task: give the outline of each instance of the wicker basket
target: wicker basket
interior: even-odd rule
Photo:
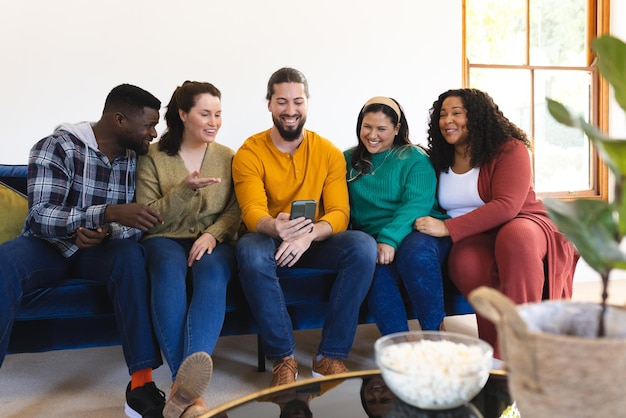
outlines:
[[[508,298],[492,288],[482,287],[469,294],[469,300],[479,314],[494,322],[497,326],[500,349],[507,369],[509,390],[523,418],[546,417],[626,417],[626,310],[613,306],[608,306],[605,320],[606,338],[596,338],[601,308],[599,304],[567,301],[549,301],[517,306]]]

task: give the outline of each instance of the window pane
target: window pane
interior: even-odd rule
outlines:
[[[573,112],[580,115],[589,120],[591,104],[591,84],[592,76],[590,72],[582,71],[555,71],[537,71],[535,75],[535,168],[536,188],[537,192],[547,192],[585,190],[591,188],[590,145],[585,135],[577,129],[568,127],[558,123],[548,112],[545,98],[548,97],[563,103]]]
[[[587,66],[586,62],[587,6],[588,0],[530,0],[530,65],[577,66]]]
[[[467,56],[471,63],[492,64],[511,64],[522,65],[526,64],[526,0],[468,0],[466,4],[466,34]]]
[[[471,88],[477,88],[489,94],[508,119],[526,132],[529,137],[532,135],[531,126],[530,103],[530,93],[531,89],[530,78],[530,72],[526,70],[494,69],[472,68],[470,72],[470,78],[469,83]]]

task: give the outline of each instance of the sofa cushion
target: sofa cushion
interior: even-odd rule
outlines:
[[[0,164],[0,182],[1,182],[24,194],[27,192],[27,183],[28,165],[14,165]]]
[[[28,210],[28,202],[26,196],[5,184],[0,181],[0,206],[2,209],[2,213],[0,216],[0,244],[18,236],[21,232]]]

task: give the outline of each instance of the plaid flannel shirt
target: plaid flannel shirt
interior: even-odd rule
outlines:
[[[55,245],[65,257],[69,257],[78,250],[75,240],[75,233],[79,226],[94,229],[105,225],[104,214],[107,205],[129,203],[134,200],[135,184],[136,156],[134,151],[128,150],[126,154],[118,157],[112,162],[100,151],[89,147],[73,134],[65,131],[56,131],[53,135],[46,137],[34,145],[30,152],[28,170],[28,192],[29,210],[22,234],[44,239]],[[130,238],[138,240],[142,231],[111,222],[112,233],[111,238]]]

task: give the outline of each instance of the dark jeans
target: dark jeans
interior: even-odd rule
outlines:
[[[225,316],[227,287],[231,278],[236,271],[234,249],[229,243],[218,244],[211,254],[205,254],[188,268],[187,263],[189,251],[195,239],[172,239],[160,237],[153,237],[142,242],[148,253],[148,270],[151,286],[151,300],[154,326],[161,348],[172,373],[172,380],[175,380],[177,372],[184,359],[194,352],[202,351],[212,354],[222,328]]]
[[[11,331],[23,293],[38,288],[46,287],[73,277],[86,278],[105,285],[111,298],[126,362],[131,374],[137,370],[159,367],[162,363],[159,346],[153,331],[148,302],[149,298],[145,256],[145,250],[138,242],[126,239],[118,239],[106,241],[96,247],[80,250],[68,259],[61,255],[52,245],[41,239],[30,237],[19,237],[0,245],[0,365],[7,352]]]
[[[386,265],[377,265],[372,285],[368,297],[368,307],[382,335],[386,335],[397,332],[408,331],[408,320],[401,289],[406,289],[413,311],[420,323],[423,330],[438,330],[445,315],[443,295],[443,283],[441,266],[445,260],[451,246],[450,237],[436,238],[413,230],[402,242],[393,263]]]
[[[328,313],[322,331],[322,337],[317,353],[327,357],[344,359],[348,357],[356,331],[360,307],[370,286],[374,271],[377,251],[376,243],[372,237],[360,231],[344,231],[320,242],[313,242],[293,268],[303,268],[339,270],[331,291]],[[236,248],[237,259],[241,283],[258,325],[264,352],[269,360],[276,360],[293,354],[295,347],[291,320],[286,307],[285,300],[279,281],[279,274],[274,256],[280,241],[262,233],[246,233],[240,239]]]

